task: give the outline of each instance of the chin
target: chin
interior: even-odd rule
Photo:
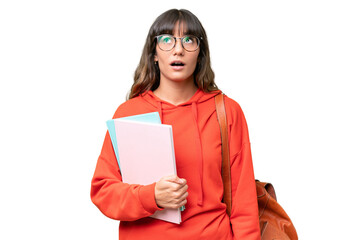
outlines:
[[[188,74],[180,73],[176,74],[177,73],[173,74],[165,74],[159,77],[162,78],[165,80],[167,79],[168,80],[176,82],[182,82],[190,80],[194,79],[193,78],[193,74]]]
[[[182,75],[184,76],[176,76],[170,77],[168,78],[174,81],[186,81],[190,79],[192,79],[193,75],[184,75],[186,76]]]
[[[188,78],[176,78],[172,79],[169,79],[175,82],[183,82],[191,80]]]

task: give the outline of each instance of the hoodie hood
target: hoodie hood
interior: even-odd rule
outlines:
[[[214,97],[222,92],[220,90],[209,92],[211,93],[206,93],[199,89],[198,89],[194,95],[187,101],[178,105],[174,105],[159,98],[151,91],[147,91],[140,96],[147,102],[157,109],[161,119],[161,122],[167,124],[163,121],[164,119],[164,115],[169,111],[175,111],[178,109],[186,107],[187,108],[191,107],[192,123],[196,129],[193,136],[196,142],[197,156],[196,156],[198,168],[199,177],[198,186],[200,190],[198,194],[198,205],[203,206],[203,196],[204,198],[203,185],[204,181],[203,176],[203,170],[204,162],[202,144],[201,134],[199,125],[198,112],[199,105],[205,102],[210,101],[214,101]]]
[[[159,111],[162,110],[176,109],[177,108],[187,106],[194,104],[198,104],[209,100],[213,98],[217,95],[221,93],[221,91],[219,90],[213,91],[209,93],[206,93],[199,89],[198,89],[192,97],[187,101],[178,105],[175,105],[161,99],[156,96],[151,90],[144,93],[141,96],[143,99],[155,107],[158,108],[159,104],[161,104],[161,109],[158,109]],[[161,114],[159,113],[161,118],[162,118]]]

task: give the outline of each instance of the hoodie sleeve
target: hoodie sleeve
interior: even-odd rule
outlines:
[[[232,207],[230,220],[231,222],[234,235],[234,239],[239,240],[243,239],[252,240],[260,240],[260,234],[256,190],[249,138],[247,124],[243,113],[239,105],[234,101],[228,98],[227,99],[227,110],[229,130],[229,137],[232,186]]]
[[[91,200],[99,209],[103,214],[110,218],[122,221],[132,221],[152,215],[157,210],[162,210],[157,205],[155,201],[155,195],[154,193],[155,183],[148,185],[127,184],[122,182],[122,179],[114,151],[112,145],[109,133],[107,132],[94,174],[91,185]]]

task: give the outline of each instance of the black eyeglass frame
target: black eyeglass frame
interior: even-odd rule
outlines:
[[[183,49],[189,52],[193,52],[197,50],[199,47],[200,46],[200,42],[203,38],[202,37],[198,37],[193,35],[186,35],[182,37],[176,37],[170,34],[162,34],[154,37],[158,41],[155,43],[159,46],[160,50],[165,51],[171,51],[176,45],[176,40],[179,39],[180,39],[181,45]],[[173,38],[175,40],[174,43],[173,47],[171,49],[167,50],[162,49],[159,45],[159,37],[163,37],[161,36],[169,36]],[[183,43],[183,39],[190,36],[191,37],[195,37],[197,40],[197,44],[198,42],[197,48],[194,50],[188,50],[184,47]]]

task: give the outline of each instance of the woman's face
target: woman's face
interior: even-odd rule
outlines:
[[[174,81],[178,82],[185,81],[193,81],[193,74],[195,70],[200,49],[199,47],[196,51],[190,52],[187,51],[182,47],[180,39],[177,39],[176,42],[175,47],[169,51],[165,51],[161,50],[157,43],[156,49],[156,53],[154,59],[158,64],[160,71],[160,82],[165,81]],[[183,37],[183,25],[176,23],[173,31],[173,35],[178,38],[179,37]],[[179,64],[173,64],[177,62]]]

